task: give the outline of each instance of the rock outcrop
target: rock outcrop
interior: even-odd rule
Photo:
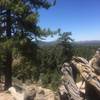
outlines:
[[[43,88],[40,86],[33,85],[27,86],[24,85],[24,89],[21,90],[21,91],[17,89],[17,91],[15,87],[8,88],[10,89],[8,91],[10,92],[9,96],[13,97],[12,98],[11,100],[55,100],[56,97],[53,91],[49,89]]]
[[[55,95],[53,91],[49,89],[43,88],[40,86],[33,85],[29,86],[26,86],[25,93],[26,95],[33,93],[33,92],[30,93],[30,91],[35,91],[34,92],[33,96],[34,94],[34,100],[55,100]]]

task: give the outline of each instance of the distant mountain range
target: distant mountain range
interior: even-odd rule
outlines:
[[[44,41],[39,41],[36,43],[40,46],[51,46],[56,44],[60,42],[56,41],[46,42]]]
[[[86,46],[100,46],[100,40],[90,40],[88,41],[79,41],[75,42],[76,44]]]
[[[80,41],[74,42],[72,43],[76,45],[89,46],[100,46],[100,40],[92,40],[88,41]],[[47,42],[43,41],[39,41],[36,43],[40,46],[49,46],[54,45],[58,43],[59,43],[58,39],[57,41]]]

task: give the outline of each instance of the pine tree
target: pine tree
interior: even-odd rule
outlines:
[[[37,26],[38,18],[38,9],[41,8],[45,8],[47,9],[53,5],[46,0],[0,0],[0,41],[8,41],[13,38],[17,36],[21,37],[26,36],[30,38],[34,38],[42,36],[41,35],[41,30],[39,26]],[[4,72],[5,76],[5,90],[9,88],[12,84],[12,59],[13,61],[12,56],[12,51],[8,48],[6,48],[6,55],[5,68]]]

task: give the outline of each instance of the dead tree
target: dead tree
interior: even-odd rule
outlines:
[[[80,95],[80,93],[77,86],[74,81],[73,79],[72,70],[71,66],[67,63],[66,63],[62,66],[61,71],[63,75],[63,79],[62,77],[64,87],[65,87],[66,90],[67,91],[62,94],[61,95],[61,91],[59,91],[61,99],[62,100],[83,100],[83,99]]]
[[[78,57],[74,57],[71,63],[75,66],[84,80],[86,84],[86,96],[88,100],[100,100],[100,76],[96,74],[94,69],[92,69],[94,68],[90,66],[88,62],[88,60],[87,62],[84,58]]]

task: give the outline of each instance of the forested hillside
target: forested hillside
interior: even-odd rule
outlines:
[[[74,47],[74,55],[77,56],[83,57],[87,59],[88,60],[90,60],[91,56],[92,58],[93,56],[94,55],[96,50],[99,48],[100,48],[100,44],[96,43],[98,44],[94,43],[96,44],[93,43],[93,45],[91,41],[90,46],[88,43],[84,44],[79,43],[81,44],[76,44],[72,47]],[[88,45],[87,46],[87,44],[88,44]]]
[[[87,59],[88,61],[90,59],[98,48],[100,48],[100,41],[99,40],[97,41],[92,40],[90,41],[77,41],[79,42],[72,41],[71,43],[73,50],[74,55],[77,56],[81,56]],[[41,47],[45,47],[43,48],[47,47],[54,46],[60,43],[60,41],[58,40],[50,42],[41,41],[38,41],[37,44]]]

